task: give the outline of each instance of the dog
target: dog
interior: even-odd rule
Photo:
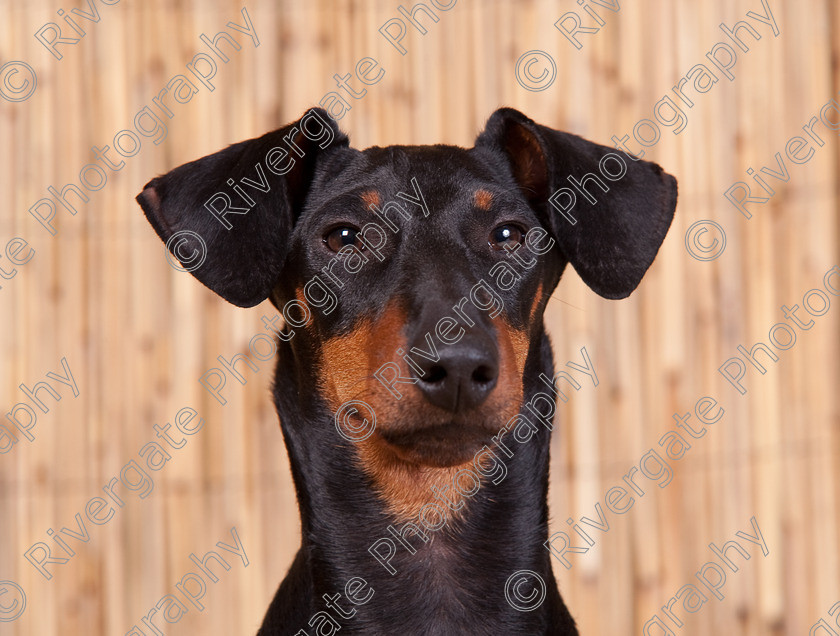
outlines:
[[[249,307],[269,299],[286,320],[277,333],[278,360],[272,391],[291,465],[302,526],[302,545],[266,613],[259,635],[317,634],[494,635],[578,634],[575,623],[557,588],[547,548],[549,439],[555,403],[536,405],[535,396],[549,385],[556,396],[552,354],[541,316],[568,263],[594,292],[611,300],[629,296],[652,263],[676,212],[677,183],[661,166],[538,124],[514,109],[502,108],[493,113],[471,149],[445,145],[373,147],[357,151],[325,111],[313,108],[295,123],[181,166],[150,181],[136,198],[152,227],[179,259],[185,256],[173,247],[173,236],[199,236],[205,253],[193,276],[235,306]],[[539,600],[531,608],[508,598],[513,574],[536,574],[523,596]]]

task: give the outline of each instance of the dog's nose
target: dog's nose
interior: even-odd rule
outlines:
[[[466,411],[479,405],[484,402],[496,385],[498,377],[498,355],[494,342],[463,342],[443,347],[439,351],[437,360],[430,360],[425,358],[415,359],[424,373],[418,376],[418,386],[425,396],[432,404],[452,412]]]

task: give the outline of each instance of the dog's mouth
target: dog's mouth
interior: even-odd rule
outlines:
[[[407,431],[381,431],[381,437],[398,458],[410,463],[442,468],[456,466],[471,461],[484,445],[490,444],[494,431],[480,425],[449,422]]]

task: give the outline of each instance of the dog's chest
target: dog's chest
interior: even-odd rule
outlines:
[[[494,592],[486,571],[487,561],[482,555],[459,548],[441,537],[436,537],[424,550],[418,550],[414,560],[390,579],[383,579],[374,583],[376,594],[369,604],[359,612],[349,633],[370,635],[433,636],[495,636],[499,634],[535,634],[531,629],[518,629],[511,624],[510,608],[505,604],[503,588]]]

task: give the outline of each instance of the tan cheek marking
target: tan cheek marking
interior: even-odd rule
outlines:
[[[543,285],[542,281],[540,281],[537,289],[535,295],[533,303],[530,310],[530,322],[532,323],[535,321],[536,315],[540,305],[542,299],[543,293]]]
[[[360,388],[359,383],[367,374],[368,361],[366,354],[366,344],[369,339],[369,324],[361,323],[350,334],[326,340],[323,344],[321,350],[321,387],[332,410],[335,411],[345,402],[352,399]]]
[[[499,350],[499,378],[496,389],[491,396],[487,409],[496,413],[504,423],[518,413],[522,405],[523,395],[522,378],[529,347],[529,339],[526,333],[513,328],[501,319],[494,319]]]
[[[348,334],[325,340],[321,346],[320,359],[322,388],[332,409],[336,410],[346,401],[354,399],[367,399],[376,394],[376,386],[381,386],[372,375],[381,364],[394,358],[396,350],[402,343],[402,328],[406,320],[405,312],[399,309],[392,303],[383,313],[382,317],[375,323],[365,320],[356,325]],[[375,383],[373,391],[369,385],[371,381]],[[375,411],[380,412],[376,404],[372,404]]]
[[[402,331],[406,321],[406,313],[394,303],[390,303],[376,323],[366,320],[359,323],[348,334],[327,339],[322,343],[319,355],[320,387],[331,409],[335,411],[346,401],[358,399],[368,402],[377,414],[377,419],[387,424],[398,424],[401,411],[409,407],[417,407],[413,403],[416,396],[410,385],[397,385],[403,396],[398,402],[373,375],[382,364],[389,361],[396,362],[400,367],[401,375],[406,376],[411,372],[395,352],[405,345]]]
[[[510,350],[513,355],[513,361],[515,365],[515,371],[520,380],[524,372],[524,368],[528,353],[529,347],[529,339],[526,332],[518,330],[506,325],[504,333],[508,340]]]
[[[302,287],[295,287],[294,294],[296,299],[304,309],[296,308],[291,311],[291,315],[294,321],[299,324],[302,319],[307,316],[307,321],[303,326],[305,329],[311,325],[312,315],[312,309],[306,299]],[[308,314],[304,312],[308,310]]]
[[[370,190],[361,194],[360,197],[366,209],[369,209],[371,205],[377,206],[381,206],[381,197],[378,191],[374,190]]]
[[[475,192],[473,197],[475,206],[479,209],[485,211],[489,210],[492,203],[493,194],[486,190],[480,189]]]

